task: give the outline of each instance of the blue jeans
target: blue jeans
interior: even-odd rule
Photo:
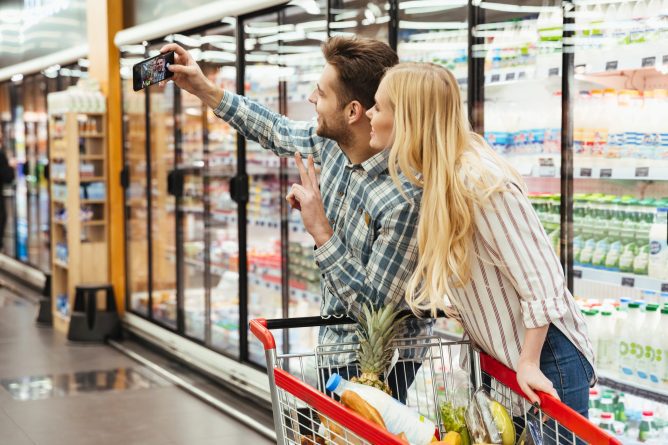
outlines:
[[[553,325],[550,325],[544,346],[541,352],[540,363],[540,369],[553,384],[562,402],[585,417],[588,417],[589,389],[593,383],[594,371],[591,365],[584,356],[562,332]],[[556,435],[553,421],[548,421],[545,425],[543,436],[543,443],[548,444],[556,443]],[[566,428],[559,427],[559,444],[574,443],[572,435]],[[516,425],[524,426],[524,418],[515,418]],[[518,434],[524,428],[519,428]],[[584,442],[577,440],[578,444]]]

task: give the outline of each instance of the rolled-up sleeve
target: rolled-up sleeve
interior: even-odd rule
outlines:
[[[487,204],[475,209],[476,226],[488,252],[515,288],[519,296],[523,322],[526,328],[537,328],[545,326],[563,317],[568,311],[567,295],[563,271],[549,238],[529,200],[515,184],[508,184],[503,190],[493,194]]]

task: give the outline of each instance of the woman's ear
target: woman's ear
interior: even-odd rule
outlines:
[[[353,101],[348,104],[347,116],[348,122],[350,125],[357,123],[360,119],[364,118],[369,119],[366,115],[367,110],[359,101]]]

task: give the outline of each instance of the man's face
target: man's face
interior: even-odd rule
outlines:
[[[309,101],[314,104],[316,109],[318,126],[316,131],[319,136],[331,139],[337,141],[339,144],[348,142],[351,136],[351,132],[346,115],[347,108],[340,104],[337,96],[339,79],[337,71],[332,65],[326,64],[316,87],[309,97]]]
[[[160,72],[164,70],[165,64],[165,60],[160,58],[158,59],[156,59],[155,66],[155,70],[156,72]]]

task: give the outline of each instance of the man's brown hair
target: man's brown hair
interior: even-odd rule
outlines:
[[[339,74],[338,103],[341,108],[354,100],[358,101],[367,109],[371,108],[375,102],[374,96],[385,71],[398,63],[398,55],[386,44],[376,40],[365,38],[354,38],[339,36],[334,36],[322,45],[322,51],[327,63],[333,66]]]

